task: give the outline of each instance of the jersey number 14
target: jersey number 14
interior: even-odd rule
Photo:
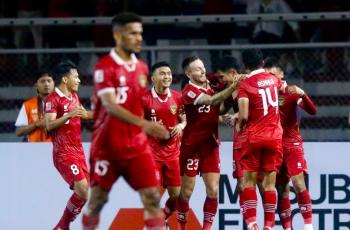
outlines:
[[[274,92],[273,91],[275,99],[274,101],[272,98],[272,97],[271,93],[270,88],[263,89],[259,89],[258,92],[261,95],[262,99],[263,108],[264,112],[264,116],[268,114],[268,104],[276,108],[276,114],[278,111],[278,99],[277,88],[275,87],[273,88]]]

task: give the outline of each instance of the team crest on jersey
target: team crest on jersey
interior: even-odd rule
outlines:
[[[187,94],[190,98],[194,99],[196,96],[196,95],[193,91],[189,91]]]
[[[175,105],[171,105],[170,108],[171,113],[174,115],[177,113],[177,106]]]
[[[100,83],[104,81],[104,74],[102,70],[96,70],[94,74],[94,79],[96,83]]]
[[[145,88],[147,84],[147,77],[143,74],[142,73],[139,77],[139,83],[142,88]]]
[[[278,101],[278,105],[281,106],[283,105],[285,100],[284,96],[279,96]]]

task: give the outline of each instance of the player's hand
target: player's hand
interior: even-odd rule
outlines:
[[[244,80],[245,78],[246,80],[247,74],[237,74],[235,75],[234,76],[234,82],[238,82],[237,83]]]
[[[291,85],[293,86],[290,86],[287,88],[289,93],[295,93],[301,96],[305,95],[305,94],[304,90],[303,90],[297,86],[295,85]]]
[[[226,114],[222,115],[223,121],[226,125],[232,128],[234,128],[236,123],[238,119],[238,113],[234,113],[236,114],[231,115],[233,114]]]
[[[68,112],[69,117],[84,117],[85,114],[86,116],[86,110],[81,106],[77,106],[74,110],[69,113]]]
[[[175,125],[177,126],[171,127],[170,128],[171,132],[170,133],[170,137],[172,137],[181,136],[182,134],[183,129],[181,125],[179,124]]]
[[[35,126],[38,128],[44,128],[46,126],[46,122],[44,118],[43,119],[39,119],[39,120],[35,122]]]
[[[165,140],[170,138],[170,134],[166,128],[162,125],[156,122],[146,121],[143,122],[142,127],[144,131],[146,134],[158,139],[162,139]]]

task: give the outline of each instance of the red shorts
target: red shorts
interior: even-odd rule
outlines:
[[[175,160],[163,161],[157,161],[156,159],[156,164],[159,172],[161,185],[165,188],[170,187],[177,187],[181,186],[181,182],[180,169],[179,161],[180,160],[176,159]]]
[[[65,152],[64,157],[58,156],[54,153],[53,162],[54,160],[54,165],[60,174],[63,178],[69,185],[72,190],[75,182],[85,179],[89,182],[89,173],[84,153],[80,153],[78,154],[74,153],[70,154]],[[76,156],[79,155],[79,157]]]
[[[242,149],[240,148],[238,148],[233,150],[233,172],[232,174],[234,178],[239,178],[243,177],[243,171],[240,162],[242,155]]]
[[[277,171],[278,169],[280,155],[282,147],[281,140],[273,140],[269,141],[255,143],[251,143],[247,142],[243,144],[242,149],[242,154],[241,163],[242,169],[252,172],[260,172],[258,171],[266,172]]]
[[[283,166],[284,170],[280,174],[285,174],[284,177],[286,177],[288,180],[292,177],[298,175],[303,172],[307,174],[308,170],[306,161],[304,157],[304,151],[302,143],[287,143],[283,144]],[[285,183],[285,179],[281,181]],[[281,176],[279,177],[283,176],[284,175],[279,175]]]
[[[106,158],[102,157],[96,158],[91,158],[90,161],[91,168],[90,170],[91,182],[92,186],[97,185],[101,188],[105,190],[109,191],[120,176],[123,176],[127,183],[135,190],[146,188],[155,187],[159,187],[159,174],[157,169],[156,171],[156,165],[152,155],[149,153],[140,153],[140,155],[130,158],[114,160],[110,160]]]
[[[213,144],[209,143],[210,144],[186,145],[182,144],[180,150],[180,172],[181,176],[185,175],[190,177],[194,177],[198,174],[209,173],[220,173],[220,169],[219,146],[213,143]]]

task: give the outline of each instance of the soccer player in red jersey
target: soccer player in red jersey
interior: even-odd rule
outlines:
[[[315,115],[317,110],[315,105],[307,94],[303,90],[296,86],[287,86],[285,92],[279,96],[279,109],[281,118],[281,122],[283,130],[282,144],[283,148],[283,159],[280,173],[277,174],[277,182],[276,186],[279,194],[278,205],[278,213],[279,213],[283,228],[286,230],[291,230],[291,206],[289,198],[289,180],[291,180],[296,193],[298,203],[304,222],[304,230],[312,230],[312,215],[311,198],[305,184],[304,174],[308,173],[306,161],[304,157],[303,141],[299,131],[300,118],[298,116],[298,109],[301,108],[311,115]],[[284,74],[282,68],[277,59],[273,58],[267,58],[264,65],[265,70],[273,74],[283,80]]]
[[[233,171],[232,175],[237,181],[236,190],[240,193],[239,198],[240,196],[239,202],[242,212],[244,211],[243,206],[242,191],[243,193],[243,171],[241,166],[240,161],[242,154],[242,144],[245,140],[245,132],[238,132],[234,129],[233,144]],[[218,74],[222,76],[225,82],[233,83],[234,79],[240,69],[240,67],[237,61],[234,57],[230,56],[225,56],[221,58],[217,67],[218,69]],[[234,114],[227,114],[223,115],[223,120],[229,127],[235,128],[238,124],[238,103],[237,98],[238,90],[235,90],[232,95],[231,105],[229,106],[233,108]]]
[[[88,170],[83,149],[81,135],[81,118],[86,119],[92,119],[92,113],[85,110],[80,103],[77,93],[80,81],[76,66],[71,61],[65,61],[55,67],[52,74],[55,80],[60,81],[59,86],[45,99],[45,110],[46,128],[52,137],[53,149],[53,158],[54,164],[58,171],[74,192],[68,202],[62,217],[54,229],[59,230],[69,229],[70,224],[80,212],[87,199],[88,195],[89,179]]]
[[[256,223],[256,208],[257,204],[256,185],[257,172],[262,171],[263,175],[262,186],[264,190],[263,195],[264,217],[264,230],[272,229],[274,225],[277,197],[275,189],[277,158],[281,150],[282,130],[278,108],[278,92],[283,91],[285,87],[281,80],[275,76],[267,72],[262,68],[263,64],[263,57],[261,50],[246,50],[242,52],[242,58],[248,77],[240,83],[238,92],[239,112],[239,131],[245,130],[248,139],[242,144],[242,157],[240,162],[243,169],[243,173],[244,189],[242,194],[244,202],[244,216],[249,229],[259,229]]]
[[[203,229],[210,229],[216,214],[218,205],[217,196],[220,171],[219,149],[218,130],[219,106],[226,98],[230,97],[236,87],[237,81],[224,90],[214,95],[214,91],[210,87],[206,77],[206,70],[202,61],[196,56],[192,56],[187,58],[183,61],[182,66],[186,75],[190,80],[188,85],[186,85],[182,92],[183,100],[187,121],[187,125],[184,130],[180,150],[180,170],[182,178],[182,183],[179,197],[177,201],[177,219],[181,229],[185,229],[189,207],[189,200],[192,194],[195,184],[196,175],[200,173],[205,183],[207,197],[204,203],[203,211],[204,211]]]
[[[145,95],[145,118],[154,122],[158,122],[164,125],[170,132],[170,139],[166,140],[158,140],[153,137],[149,137],[150,144],[160,175],[162,186],[168,190],[169,197],[165,205],[164,211],[166,219],[176,210],[176,203],[180,190],[181,182],[179,161],[180,143],[182,132],[186,125],[186,118],[183,107],[181,93],[170,88],[172,81],[172,73],[169,64],[165,62],[158,62],[152,66],[151,71],[153,86],[151,90]]]
[[[127,183],[140,194],[145,210],[145,224],[147,229],[165,229],[164,215],[159,206],[160,197],[159,188],[159,177],[146,134],[163,139],[168,139],[170,135],[164,126],[144,119],[144,113],[143,98],[147,89],[147,81],[148,69],[145,63],[137,59],[134,53],[140,53],[142,44],[142,21],[138,15],[131,13],[122,13],[112,19],[113,35],[116,45],[109,54],[101,58],[96,65],[94,75],[94,123],[92,136],[90,161],[91,189],[91,194],[88,201],[87,209],[83,216],[83,229],[96,229],[98,225],[100,212],[107,200],[110,189],[120,176],[124,177]]]

